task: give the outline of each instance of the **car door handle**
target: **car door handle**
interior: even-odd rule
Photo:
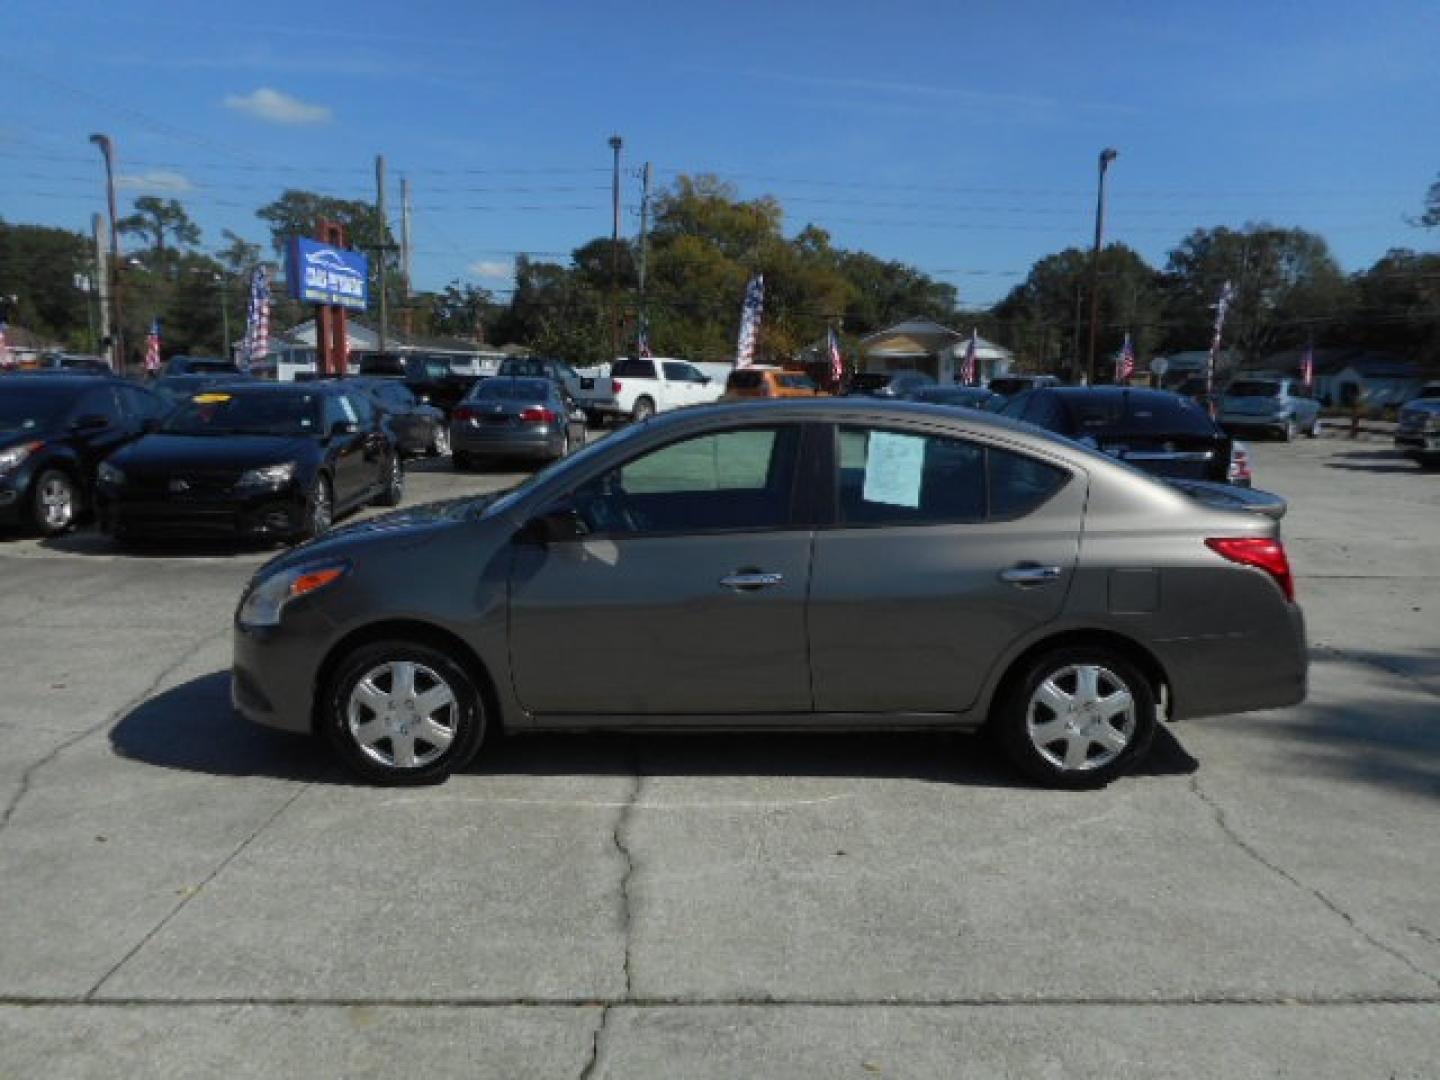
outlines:
[[[1004,570],[999,574],[1002,580],[1013,584],[1022,585],[1041,584],[1057,580],[1062,576],[1062,569],[1057,566],[1045,566],[1033,564],[1022,564]]]
[[[782,583],[784,579],[783,574],[774,572],[745,571],[733,573],[720,579],[720,585],[737,591],[753,591],[774,586]]]

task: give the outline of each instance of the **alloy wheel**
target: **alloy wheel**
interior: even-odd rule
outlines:
[[[333,521],[333,509],[329,485],[322,477],[317,483],[312,502],[311,517],[311,535],[316,536],[321,535],[329,530]]]
[[[42,527],[48,532],[60,532],[69,527],[75,516],[75,492],[72,484],[67,477],[58,473],[49,473],[43,477],[37,491],[37,507]]]
[[[415,769],[431,765],[448,750],[455,739],[461,714],[454,689],[432,668],[416,661],[389,661],[372,668],[353,685],[345,714],[348,731],[361,753],[375,763],[388,768]]]
[[[447,456],[450,452],[450,438],[448,430],[442,426],[436,428],[432,445],[432,452],[434,456]]]
[[[1137,706],[1128,684],[1112,671],[1098,664],[1078,663],[1058,668],[1036,686],[1026,708],[1026,732],[1035,750],[1050,765],[1065,772],[1086,772],[1101,769],[1119,757],[1130,744],[1137,729]]]

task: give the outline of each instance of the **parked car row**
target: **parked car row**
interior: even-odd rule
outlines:
[[[403,496],[404,472],[400,447],[381,411],[358,382],[275,383],[236,379],[193,384],[188,395],[173,400],[137,383],[111,377],[56,375],[5,381],[0,387],[0,523],[29,526],[47,536],[62,533],[90,514],[119,539],[164,535],[203,535],[293,541],[323,534],[336,517],[365,504],[397,505]]]

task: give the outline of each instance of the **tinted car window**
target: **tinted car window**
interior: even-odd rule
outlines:
[[[183,402],[171,413],[161,427],[164,433],[199,435],[315,435],[321,418],[320,395],[311,393],[235,392],[216,390],[202,392]],[[334,419],[347,418],[337,414]]]
[[[1024,421],[1046,429],[1068,435],[1073,432],[1072,423],[1067,412],[1056,398],[1055,394],[1041,391],[1028,395],[1023,415]]]
[[[783,374],[777,377],[780,385],[788,389],[812,391],[817,389],[817,385],[809,376],[796,374]]]
[[[103,416],[112,426],[121,423],[123,415],[114,388],[107,386],[89,392],[82,398],[75,411],[76,416]]]
[[[123,386],[117,388],[125,410],[132,419],[142,422],[161,418],[168,410],[168,404],[157,395],[137,387]]]
[[[1271,397],[1278,396],[1280,392],[1280,384],[1274,381],[1252,380],[1240,380],[1231,384],[1225,391],[1226,396],[1241,397]]]
[[[18,378],[0,386],[0,433],[22,432],[53,427],[75,399],[74,392],[66,388],[17,386]]]
[[[343,396],[349,403],[357,421],[364,428],[374,423],[375,417],[375,407],[367,395],[361,394],[348,393]]]
[[[551,394],[553,385],[549,380],[533,379],[515,379],[504,377],[488,380],[477,385],[471,395],[474,400],[546,400]]]
[[[919,524],[965,523],[983,521],[986,510],[984,448],[962,440],[938,436],[843,426],[839,431],[838,521],[842,525]]]
[[[799,435],[798,427],[790,425],[772,428],[750,428],[721,432],[680,441],[643,455],[583,485],[573,496],[582,518],[592,531],[616,533],[745,530],[785,527],[789,519],[794,454]]]
[[[991,447],[987,451],[987,464],[989,484],[988,516],[993,519],[1010,519],[1022,517],[1036,509],[1058,491],[1066,482],[1067,474],[1059,468],[1023,455]]]
[[[672,381],[699,381],[703,376],[697,370],[687,363],[681,362],[665,362],[663,366],[666,379]]]
[[[757,371],[736,371],[729,376],[728,385],[729,389],[746,390],[760,388],[762,381],[762,373]]]
[[[612,368],[612,378],[640,378],[651,379],[655,378],[654,362],[648,359],[636,358],[619,360]]]
[[[886,373],[856,373],[851,379],[849,386],[850,392],[863,394],[872,393],[890,384],[893,375]]]

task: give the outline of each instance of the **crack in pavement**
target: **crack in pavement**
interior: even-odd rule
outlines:
[[[150,698],[167,679],[197,655],[205,646],[231,632],[227,628],[203,637],[184,649],[179,657],[164,667],[142,691],[98,722],[80,730],[58,744],[22,772],[17,789],[0,815],[0,834],[8,828],[19,806],[31,790],[35,775],[44,767],[54,762],[63,752],[89,737],[113,725],[123,716]]]
[[[623,869],[619,886],[619,922],[623,937],[623,955],[622,959],[623,991],[619,1000],[602,1003],[601,1014],[593,1036],[590,1052],[579,1075],[579,1080],[591,1080],[602,1066],[607,1056],[610,1013],[615,1004],[628,1003],[633,1000],[633,901],[631,889],[638,865],[630,845],[630,831],[640,799],[644,781],[637,755],[632,753],[633,782],[612,829],[611,840],[622,861]]]
[[[1230,823],[1224,810],[1215,799],[1201,788],[1198,774],[1190,779],[1189,788],[1198,800],[1208,808],[1222,834],[1251,859],[1292,886],[1309,894],[1328,910],[1340,918],[1359,936],[1374,948],[1392,957],[1421,978],[1440,987],[1440,978],[1421,967],[1398,949],[1382,941],[1361,927],[1353,916],[1321,890],[1302,881],[1293,874],[1264,856],[1259,850],[1239,835]]]
[[[306,792],[314,785],[306,783],[302,785],[286,799],[236,846],[198,885],[186,892],[176,904],[130,949],[102,975],[84,996],[86,1002],[92,1001],[108,981],[115,975],[155,937],[256,839],[268,828]]]

